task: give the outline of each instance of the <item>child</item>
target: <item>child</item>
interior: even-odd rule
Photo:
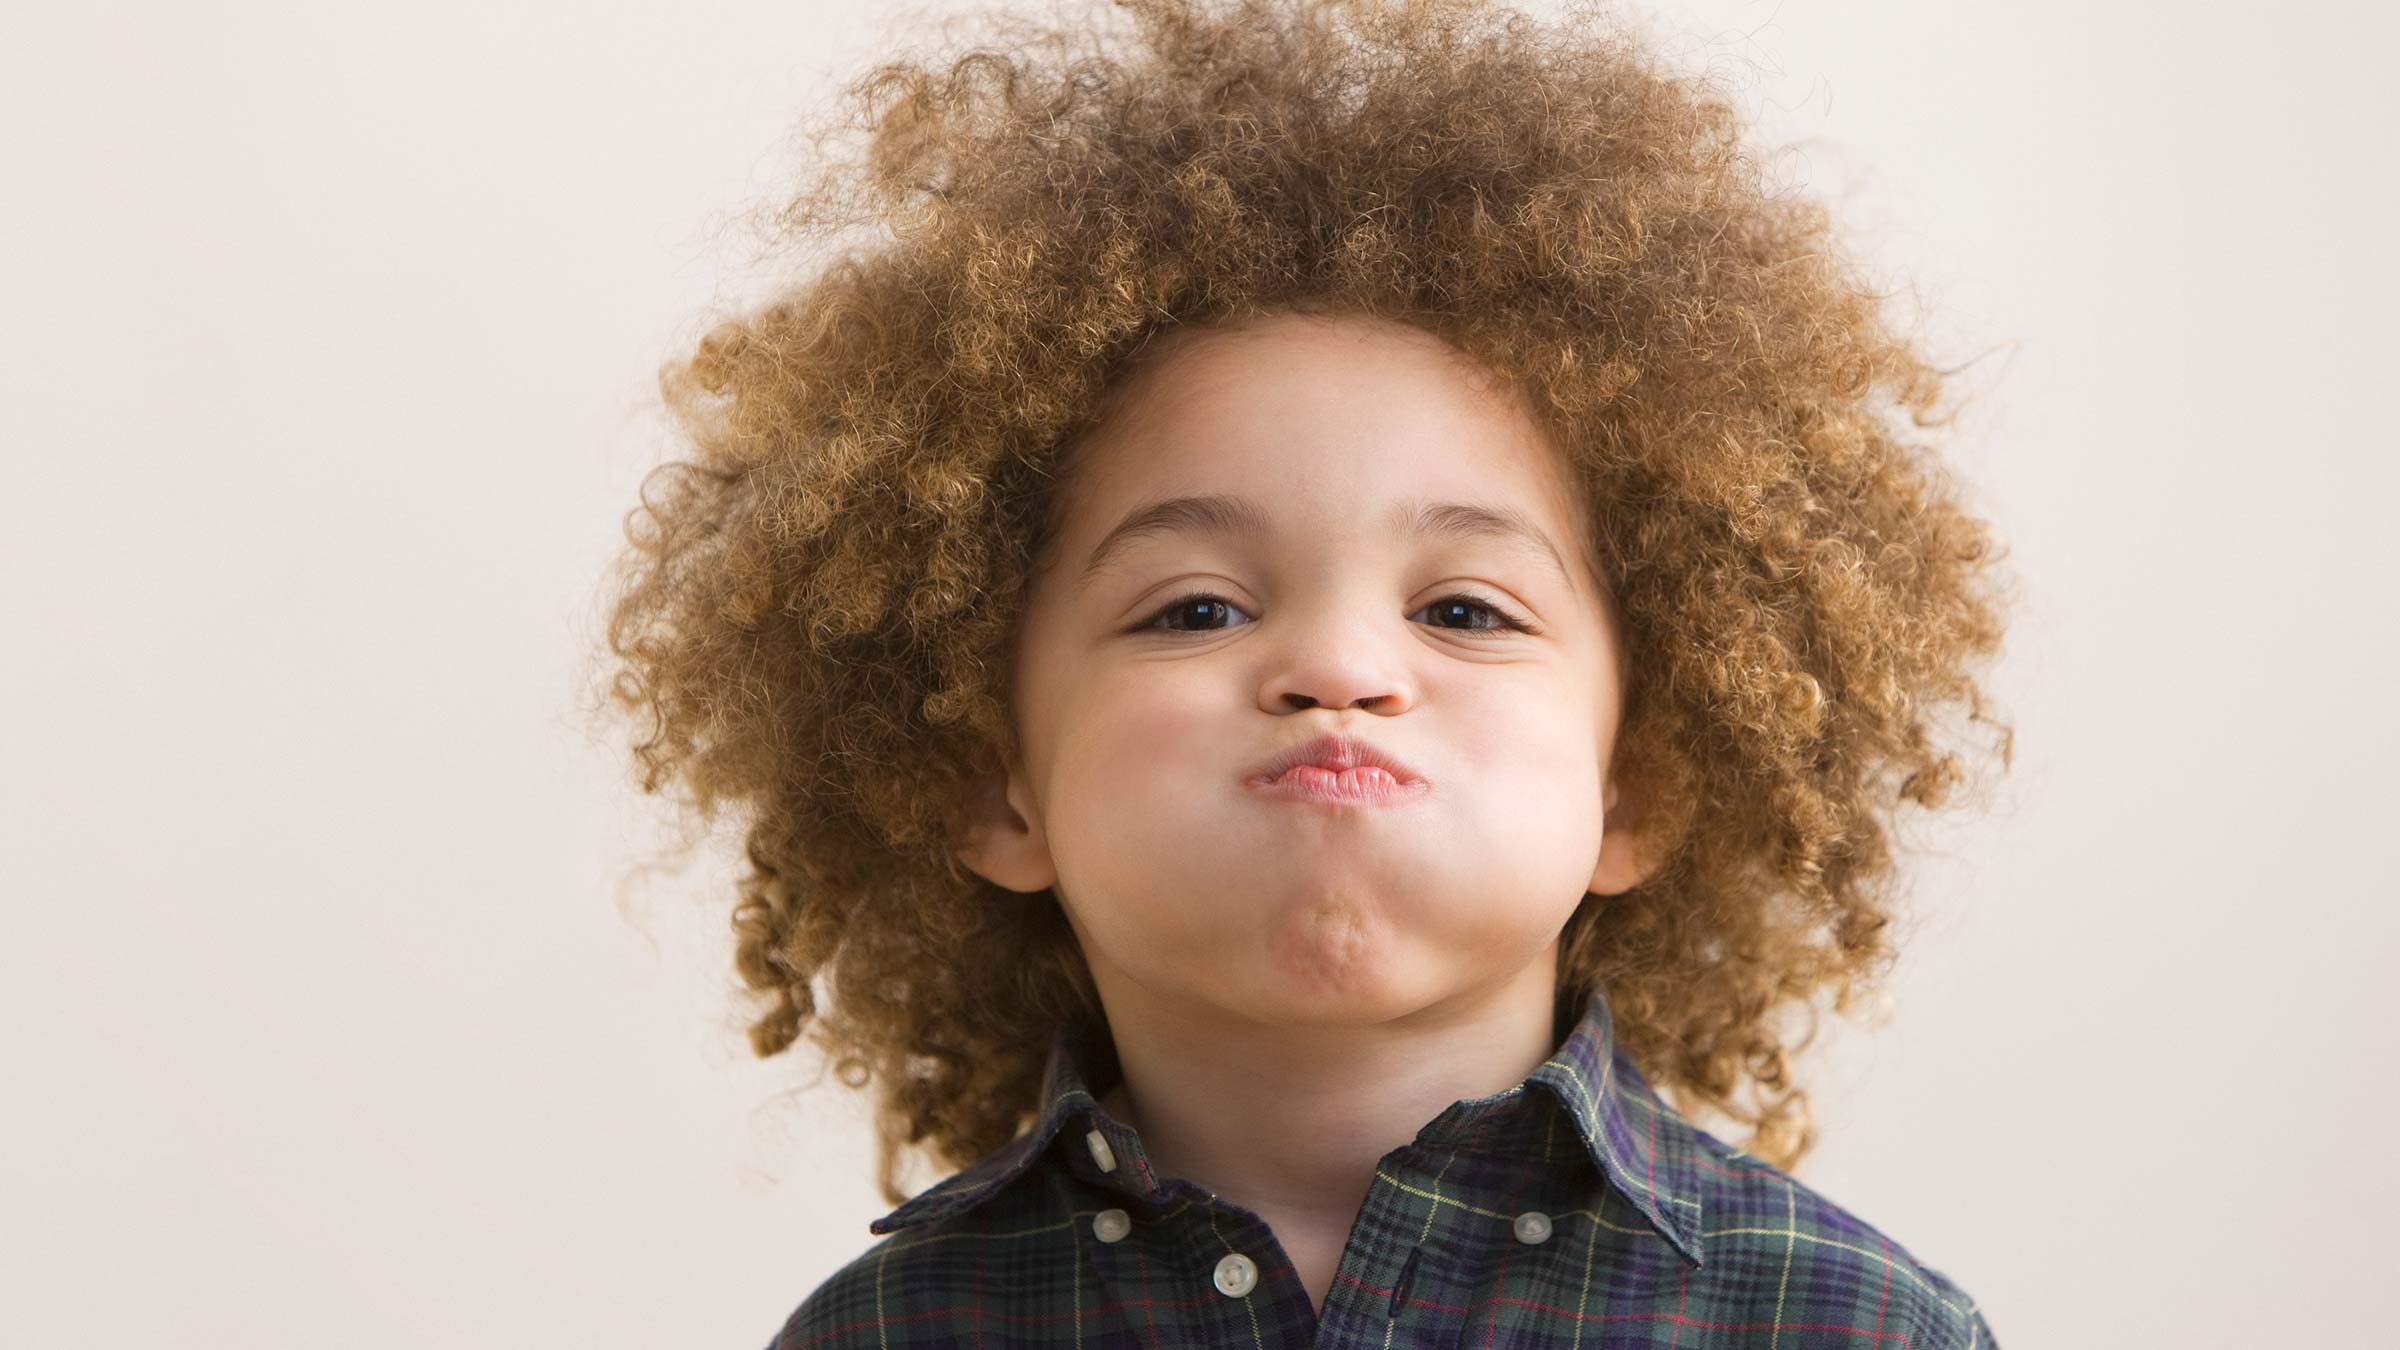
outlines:
[[[1845,1012],[1892,958],[1890,815],[1947,801],[1962,765],[1930,735],[1937,704],[1984,702],[1966,667],[1999,648],[1998,549],[1886,406],[1930,427],[1942,380],[1841,265],[1822,209],[1764,188],[1729,108],[1583,9],[1553,26],[1467,0],[1398,4],[1123,0],[1133,30],[1003,17],[1008,40],[945,64],[893,62],[861,81],[866,151],[811,181],[782,217],[803,238],[879,221],[889,235],[703,341],[665,386],[699,453],[646,491],[611,629],[619,698],[655,720],[637,751],[650,788],[679,779],[699,821],[741,807],[750,866],[734,915],[739,973],[772,1001],[750,1037],[769,1056],[810,1030],[848,1085],[879,1088],[881,1238],[802,1300],[774,1347],[1069,1344],[1085,1346],[1992,1347],[1992,1329],[1959,1284],[1789,1174],[1813,1141],[1780,1019],[1829,989]],[[896,1163],[914,1145],[955,1174],[908,1200]],[[1753,1127],[1738,1148],[1688,1122],[1701,1106]]]

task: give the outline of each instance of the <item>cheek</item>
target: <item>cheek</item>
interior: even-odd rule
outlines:
[[[1241,725],[1226,715],[1224,690],[1203,688],[1179,673],[1150,670],[1130,679],[1093,680],[1067,696],[1053,712],[1045,823],[1063,882],[1072,871],[1120,873],[1160,859],[1163,850],[1202,851],[1229,843],[1227,816],[1241,768],[1261,753],[1265,740],[1245,744],[1227,727]]]
[[[1550,677],[1519,680],[1464,680],[1439,692],[1447,711],[1439,720],[1445,745],[1460,761],[1505,777],[1562,776],[1595,766],[1599,748],[1597,693]]]
[[[1570,868],[1579,857],[1586,875],[1597,856],[1606,747],[1595,711],[1563,691],[1522,685],[1508,690],[1489,685],[1452,699],[1453,717],[1443,720],[1444,755],[1459,791],[1450,795],[1448,822],[1475,837],[1505,842],[1524,856],[1549,855],[1551,866]]]
[[[1209,743],[1203,733],[1206,714],[1224,696],[1171,664],[1127,664],[1117,651],[1096,652],[1085,646],[1089,636],[1071,629],[1067,616],[1039,607],[1030,613],[1016,677],[1013,708],[1029,762],[1037,759],[1046,814],[1105,805],[1113,793],[1191,761],[1198,747]]]
[[[1078,690],[1059,712],[1057,745],[1062,763],[1071,761],[1075,778],[1090,784],[1132,786],[1148,780],[1191,780],[1193,775],[1241,762],[1243,747],[1228,743],[1226,695],[1220,683],[1201,679],[1196,664],[1189,671],[1166,668],[1119,673],[1118,678],[1095,680]]]

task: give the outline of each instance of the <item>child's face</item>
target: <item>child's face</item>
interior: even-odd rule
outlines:
[[[1581,544],[1586,529],[1557,453],[1518,407],[1483,392],[1433,337],[1381,321],[1280,316],[1168,346],[1073,466],[1058,534],[1032,584],[1020,640],[1014,709],[1024,760],[987,784],[962,859],[1010,890],[1055,889],[1106,1000],[1165,1000],[1188,1011],[1263,1022],[1373,1022],[1516,978],[1547,978],[1557,936],[1587,890],[1616,894],[1640,879],[1606,776],[1621,706],[1615,638]],[[1277,799],[1247,781],[1260,760],[1333,731],[1355,734],[1413,768],[1427,786],[1382,806]],[[1218,493],[1254,504],[1265,525],[1255,537],[1182,530],[1131,539],[1086,577],[1093,549],[1129,513],[1170,497]],[[1564,561],[1563,577],[1540,544],[1396,529],[1394,511],[1416,503],[1462,503],[1522,514]],[[1538,636],[1507,629],[1499,610],[1532,623]]]

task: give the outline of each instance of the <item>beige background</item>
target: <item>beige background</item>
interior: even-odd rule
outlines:
[[[653,367],[759,282],[730,213],[775,184],[793,117],[868,49],[867,7],[799,4],[150,4],[20,7],[0,61],[5,237],[6,787],[0,789],[0,1270],[11,1342],[47,1346],[753,1346],[871,1237],[863,1115],[800,1059],[750,1060],[730,990],[724,861],[678,879],[628,878],[654,814],[573,711],[605,563],[641,471],[669,449],[651,408]],[[1878,265],[1932,297],[1931,329],[1992,391],[1968,420],[1959,463],[2012,541],[2029,593],[1999,691],[2019,729],[2020,766],[1989,816],[1921,829],[1917,932],[1880,1033],[1835,1023],[1811,1069],[1826,1139],[1800,1176],[1961,1280],[2009,1348],[2371,1343],[2400,1190],[2383,1155],[2395,1109],[2394,604],[2386,536],[2400,479],[2386,390],[2395,355],[2389,8],[2318,0],[2267,13],[2194,6],[1653,3],[1681,58],[1734,81],[1802,184],[1834,194]]]

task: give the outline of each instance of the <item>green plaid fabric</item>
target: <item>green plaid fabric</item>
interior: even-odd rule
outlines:
[[[1106,1041],[1061,1032],[1051,1049],[1038,1119],[1029,1132],[868,1225],[882,1239],[824,1281],[792,1314],[768,1350],[1037,1345],[1103,1350],[1462,1347],[1589,1350],[1872,1350],[1994,1350],[1993,1333],[1972,1299],[1944,1274],[1791,1176],[1680,1119],[1616,1045],[1606,999],[1595,993],[1556,1053],[1514,1089],[1453,1104],[1381,1161],[1322,1309],[1315,1308],[1271,1231],[1254,1212],[1184,1179],[1154,1175],[1138,1136],[1097,1104],[1117,1073]]]

